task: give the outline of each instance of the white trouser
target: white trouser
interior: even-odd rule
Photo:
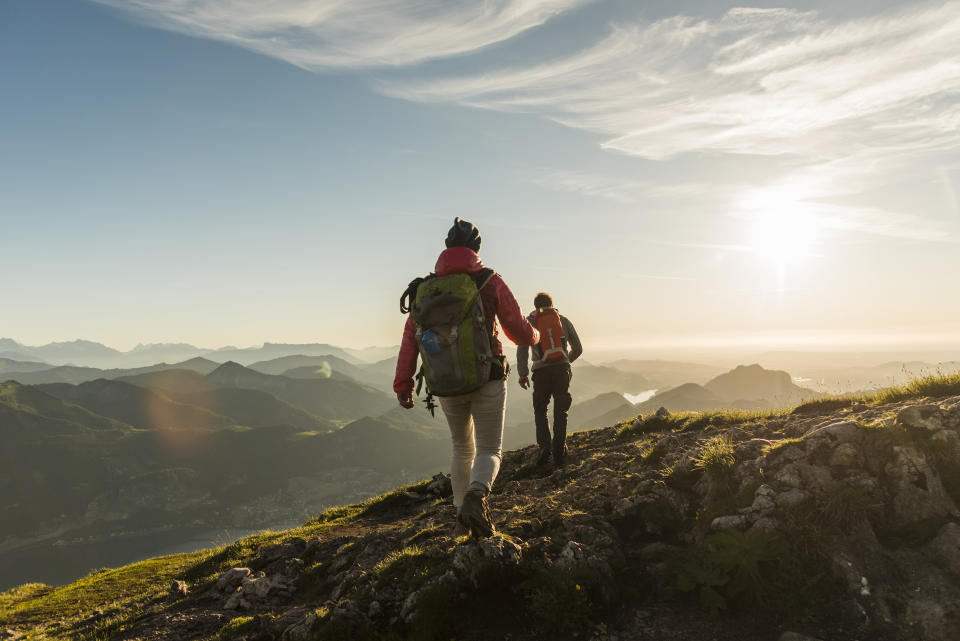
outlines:
[[[459,507],[470,484],[477,482],[490,489],[498,473],[501,461],[505,411],[506,379],[490,381],[475,391],[464,395],[438,398],[451,431],[452,449],[451,477],[454,505]]]

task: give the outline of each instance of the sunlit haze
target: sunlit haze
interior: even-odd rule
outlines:
[[[403,320],[397,302],[408,281],[431,271],[455,215],[477,224],[484,239],[480,257],[502,275],[527,310],[542,289],[577,326],[587,351],[725,349],[936,349],[960,346],[960,196],[960,2],[757,3],[536,0],[425,3],[393,0],[243,2],[239,0],[9,0],[0,4],[0,195],[1,335],[29,345],[83,338],[126,350],[139,343],[184,342],[206,347],[318,342],[354,347],[398,344]]]

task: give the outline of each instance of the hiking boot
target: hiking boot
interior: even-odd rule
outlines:
[[[468,527],[463,524],[459,519],[459,514],[457,520],[455,524],[453,534],[453,538],[457,538],[469,535],[470,531]]]
[[[550,449],[546,447],[541,447],[537,458],[535,464],[538,467],[547,465],[550,461],[551,455]]]
[[[565,444],[562,449],[554,453],[554,460],[553,465],[555,469],[561,468],[565,465],[567,453],[567,448]]]
[[[471,534],[476,538],[485,538],[491,536],[495,533],[495,528],[490,517],[485,495],[485,490],[471,489],[466,492],[458,517],[458,521],[470,530]]]

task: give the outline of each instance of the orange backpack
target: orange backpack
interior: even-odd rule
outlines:
[[[541,361],[551,363],[561,362],[567,360],[563,348],[563,339],[565,335],[560,316],[557,310],[551,307],[549,308],[542,308],[533,313],[536,327],[540,333],[540,339],[539,346],[542,354]]]

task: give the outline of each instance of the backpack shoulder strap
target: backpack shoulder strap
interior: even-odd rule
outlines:
[[[471,275],[476,285],[478,290],[482,289],[492,278],[496,274],[495,270],[488,268],[484,268],[477,272],[476,272]]]

